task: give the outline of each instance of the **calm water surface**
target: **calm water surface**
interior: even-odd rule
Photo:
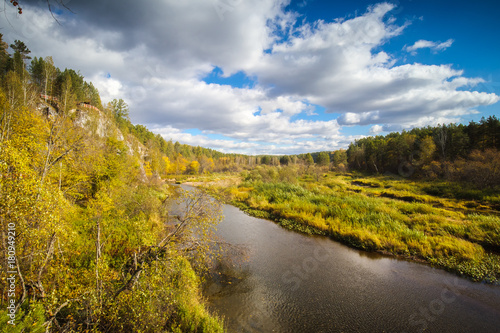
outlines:
[[[205,289],[211,308],[225,317],[228,332],[473,332],[500,332],[500,287],[472,282],[424,265],[351,249],[327,238],[307,236],[286,230],[272,222],[248,216],[233,206],[224,205],[225,220],[218,226],[217,233],[221,241],[231,244],[233,261],[220,267],[221,274],[208,283]]]

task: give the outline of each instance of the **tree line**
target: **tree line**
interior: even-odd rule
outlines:
[[[500,185],[500,175],[498,169],[500,161],[500,120],[494,116],[482,119],[478,122],[471,121],[468,125],[460,124],[441,125],[433,127],[415,128],[409,131],[391,133],[385,136],[379,136],[363,138],[351,143],[346,153],[349,168],[353,170],[360,170],[375,173],[391,173],[427,179],[441,178],[471,182],[478,186],[493,186]]]

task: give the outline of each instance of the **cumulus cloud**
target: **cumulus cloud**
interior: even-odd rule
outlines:
[[[23,4],[24,13],[20,16],[7,12],[11,27],[3,33],[9,43],[16,39],[24,40],[36,56],[52,55],[57,66],[78,69],[98,87],[104,101],[122,97],[130,105],[132,122],[146,124],[166,138],[227,151],[251,153],[296,153],[344,148],[353,137],[342,136],[342,126],[372,125],[371,133],[460,120],[465,115],[475,112],[478,107],[495,103],[500,99],[497,95],[473,91],[474,86],[482,82],[480,78],[468,78],[450,65],[396,64],[398,59],[383,50],[386,42],[403,33],[408,23],[396,24],[396,19],[390,15],[395,5],[384,3],[369,7],[365,13],[354,18],[309,23],[300,20],[299,14],[287,10],[288,0],[217,1],[195,0],[183,1],[171,0],[149,3],[132,0],[114,1],[106,0],[72,1],[68,4],[76,14],[55,10],[60,26],[48,12],[44,1],[26,0]],[[215,69],[220,68],[224,77],[240,72],[256,80],[252,87],[239,88],[226,85],[205,83],[202,79]],[[452,39],[442,43],[419,41],[404,50],[414,52],[425,47],[437,52],[452,46]],[[327,115],[318,113],[314,105],[326,108]],[[203,134],[193,135],[185,130],[197,128]]]
[[[294,115],[307,111],[311,108],[304,101],[287,96],[280,96],[272,99],[262,89],[234,88],[226,85],[210,84],[193,79],[184,81],[167,79],[157,84],[153,91],[147,93],[151,98],[144,100],[141,106],[149,111],[136,115],[137,120],[142,123],[154,123],[157,127],[170,125],[179,128],[196,128],[211,134],[220,134],[240,140],[278,142],[286,138],[300,138],[337,133],[339,129],[336,120],[324,121],[291,120]],[[159,100],[163,101],[161,105],[155,103]]]
[[[283,43],[274,45],[271,53],[263,55],[263,61],[254,68],[254,73],[263,85],[272,86],[274,95],[294,94],[327,108],[327,112],[340,113],[338,120],[339,125],[365,125],[385,123],[389,127],[407,128],[416,124],[434,124],[439,120],[453,121],[472,112],[474,107],[496,103],[500,99],[494,94],[481,93],[462,90],[476,85],[482,80],[475,78],[465,78],[462,71],[455,70],[449,65],[423,65],[418,63],[395,66],[395,59],[383,51],[376,51],[389,39],[402,33],[406,25],[396,26],[393,19],[384,19],[394,7],[389,4],[381,4],[371,8],[363,15],[350,20],[329,23],[317,22],[315,26],[306,25],[295,35]],[[434,50],[443,49],[451,45],[453,40],[433,45]]]
[[[373,125],[370,129],[370,134],[375,135],[376,135],[384,131],[384,130],[383,126],[379,125]]]
[[[451,47],[454,41],[453,39],[450,39],[445,42],[439,43],[425,40],[421,40],[417,41],[414,45],[410,46],[405,46],[404,50],[411,53],[415,55],[418,49],[427,48],[431,49],[431,51],[436,52],[445,50],[450,47]]]

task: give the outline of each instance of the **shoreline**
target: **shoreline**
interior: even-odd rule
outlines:
[[[445,259],[454,260],[455,257],[446,258],[436,257],[430,257],[426,259],[413,254],[406,255],[401,253],[392,252],[388,250],[373,248],[373,244],[366,242],[361,239],[355,237],[338,234],[329,230],[322,230],[315,226],[297,220],[289,217],[280,216],[280,212],[271,212],[267,210],[259,208],[252,208],[244,201],[240,201],[234,198],[230,199],[221,192],[221,187],[218,191],[204,185],[221,185],[217,182],[186,182],[181,184],[193,186],[208,191],[208,193],[225,203],[233,206],[250,216],[267,220],[277,224],[286,229],[308,235],[319,235],[327,237],[334,241],[354,249],[362,250],[368,253],[376,253],[384,256],[415,263],[424,264],[428,266],[446,271],[460,277],[476,282],[484,283],[497,286],[500,285],[500,280],[475,276],[460,271],[458,266],[447,266],[448,262],[444,261]]]

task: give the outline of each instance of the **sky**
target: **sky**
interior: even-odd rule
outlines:
[[[492,115],[500,116],[500,37],[500,4],[495,1],[393,0],[386,2],[367,1],[291,0],[61,0],[69,10],[52,0],[52,15],[45,0],[29,1],[18,0],[24,11],[20,16],[7,0],[0,16],[0,32],[9,44],[18,39],[24,41],[34,56],[52,56],[57,67],[76,69],[97,87],[104,103],[120,97],[129,105],[131,122],[144,125],[167,140],[215,149],[226,153],[263,154],[297,154],[346,148],[355,139],[418,127],[448,123],[468,123]]]

